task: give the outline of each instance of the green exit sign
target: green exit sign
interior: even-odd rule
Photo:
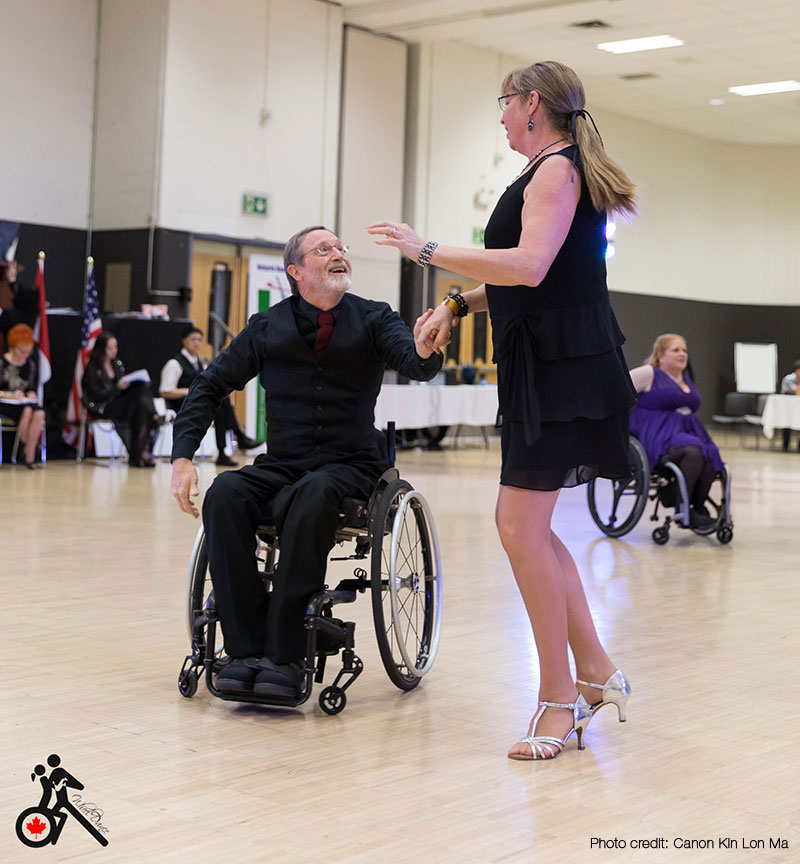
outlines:
[[[472,234],[472,244],[479,245],[483,246],[484,242],[484,228],[474,227]]]
[[[263,196],[248,194],[243,194],[242,201],[242,214],[263,216],[267,215],[267,197]]]

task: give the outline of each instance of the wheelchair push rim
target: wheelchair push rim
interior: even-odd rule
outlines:
[[[195,627],[196,616],[214,607],[213,590],[208,563],[208,554],[206,538],[202,524],[198,531],[192,551],[187,579],[186,595],[187,626],[190,643],[198,643],[203,649],[207,643],[207,623],[199,632]],[[224,646],[221,631],[215,643],[214,652],[217,658],[222,657],[224,653]]]
[[[429,507],[425,499],[404,480],[394,480],[384,491],[376,515],[372,557],[372,596],[376,635],[382,660],[392,682],[401,689],[411,690],[431,668],[437,654],[441,624],[442,572],[438,540]]]
[[[631,531],[639,521],[647,504],[650,480],[650,464],[641,442],[630,436],[628,448],[629,464],[632,472],[630,478],[623,480],[612,480],[597,478],[590,480],[587,486],[587,501],[592,519],[602,532],[611,537],[620,537]],[[621,518],[618,509],[623,499],[634,498],[629,511],[623,510]]]

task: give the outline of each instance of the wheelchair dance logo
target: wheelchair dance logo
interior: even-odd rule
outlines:
[[[41,764],[36,765],[30,778],[34,783],[38,778],[42,791],[39,803],[24,810],[18,817],[16,823],[16,833],[21,842],[30,847],[39,847],[56,844],[66,823],[70,816],[88,832],[101,846],[107,846],[109,829],[102,824],[103,811],[96,804],[83,801],[82,796],[69,790],[83,791],[84,785],[62,767],[60,756],[52,754],[46,759],[51,773]]]

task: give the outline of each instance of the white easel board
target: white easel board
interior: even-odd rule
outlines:
[[[763,394],[769,394],[776,392],[777,376],[777,345],[773,343],[746,343],[736,342],[734,346],[734,357],[736,388],[737,392]]]

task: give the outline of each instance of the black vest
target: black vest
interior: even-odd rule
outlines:
[[[368,302],[353,295],[344,296],[330,343],[320,359],[299,333],[291,304],[296,301],[290,297],[268,310],[263,363],[259,378],[265,390],[268,452],[275,457],[291,459],[318,453],[339,459],[356,456],[382,458],[374,423],[374,406],[383,380],[384,364],[371,343],[366,324]]]
[[[193,366],[183,353],[180,353],[173,358],[180,364],[182,371],[181,376],[177,383],[176,388],[188,388],[202,370],[202,362],[198,360],[198,369]],[[167,407],[175,411],[179,411],[185,399],[182,398],[166,400]]]

